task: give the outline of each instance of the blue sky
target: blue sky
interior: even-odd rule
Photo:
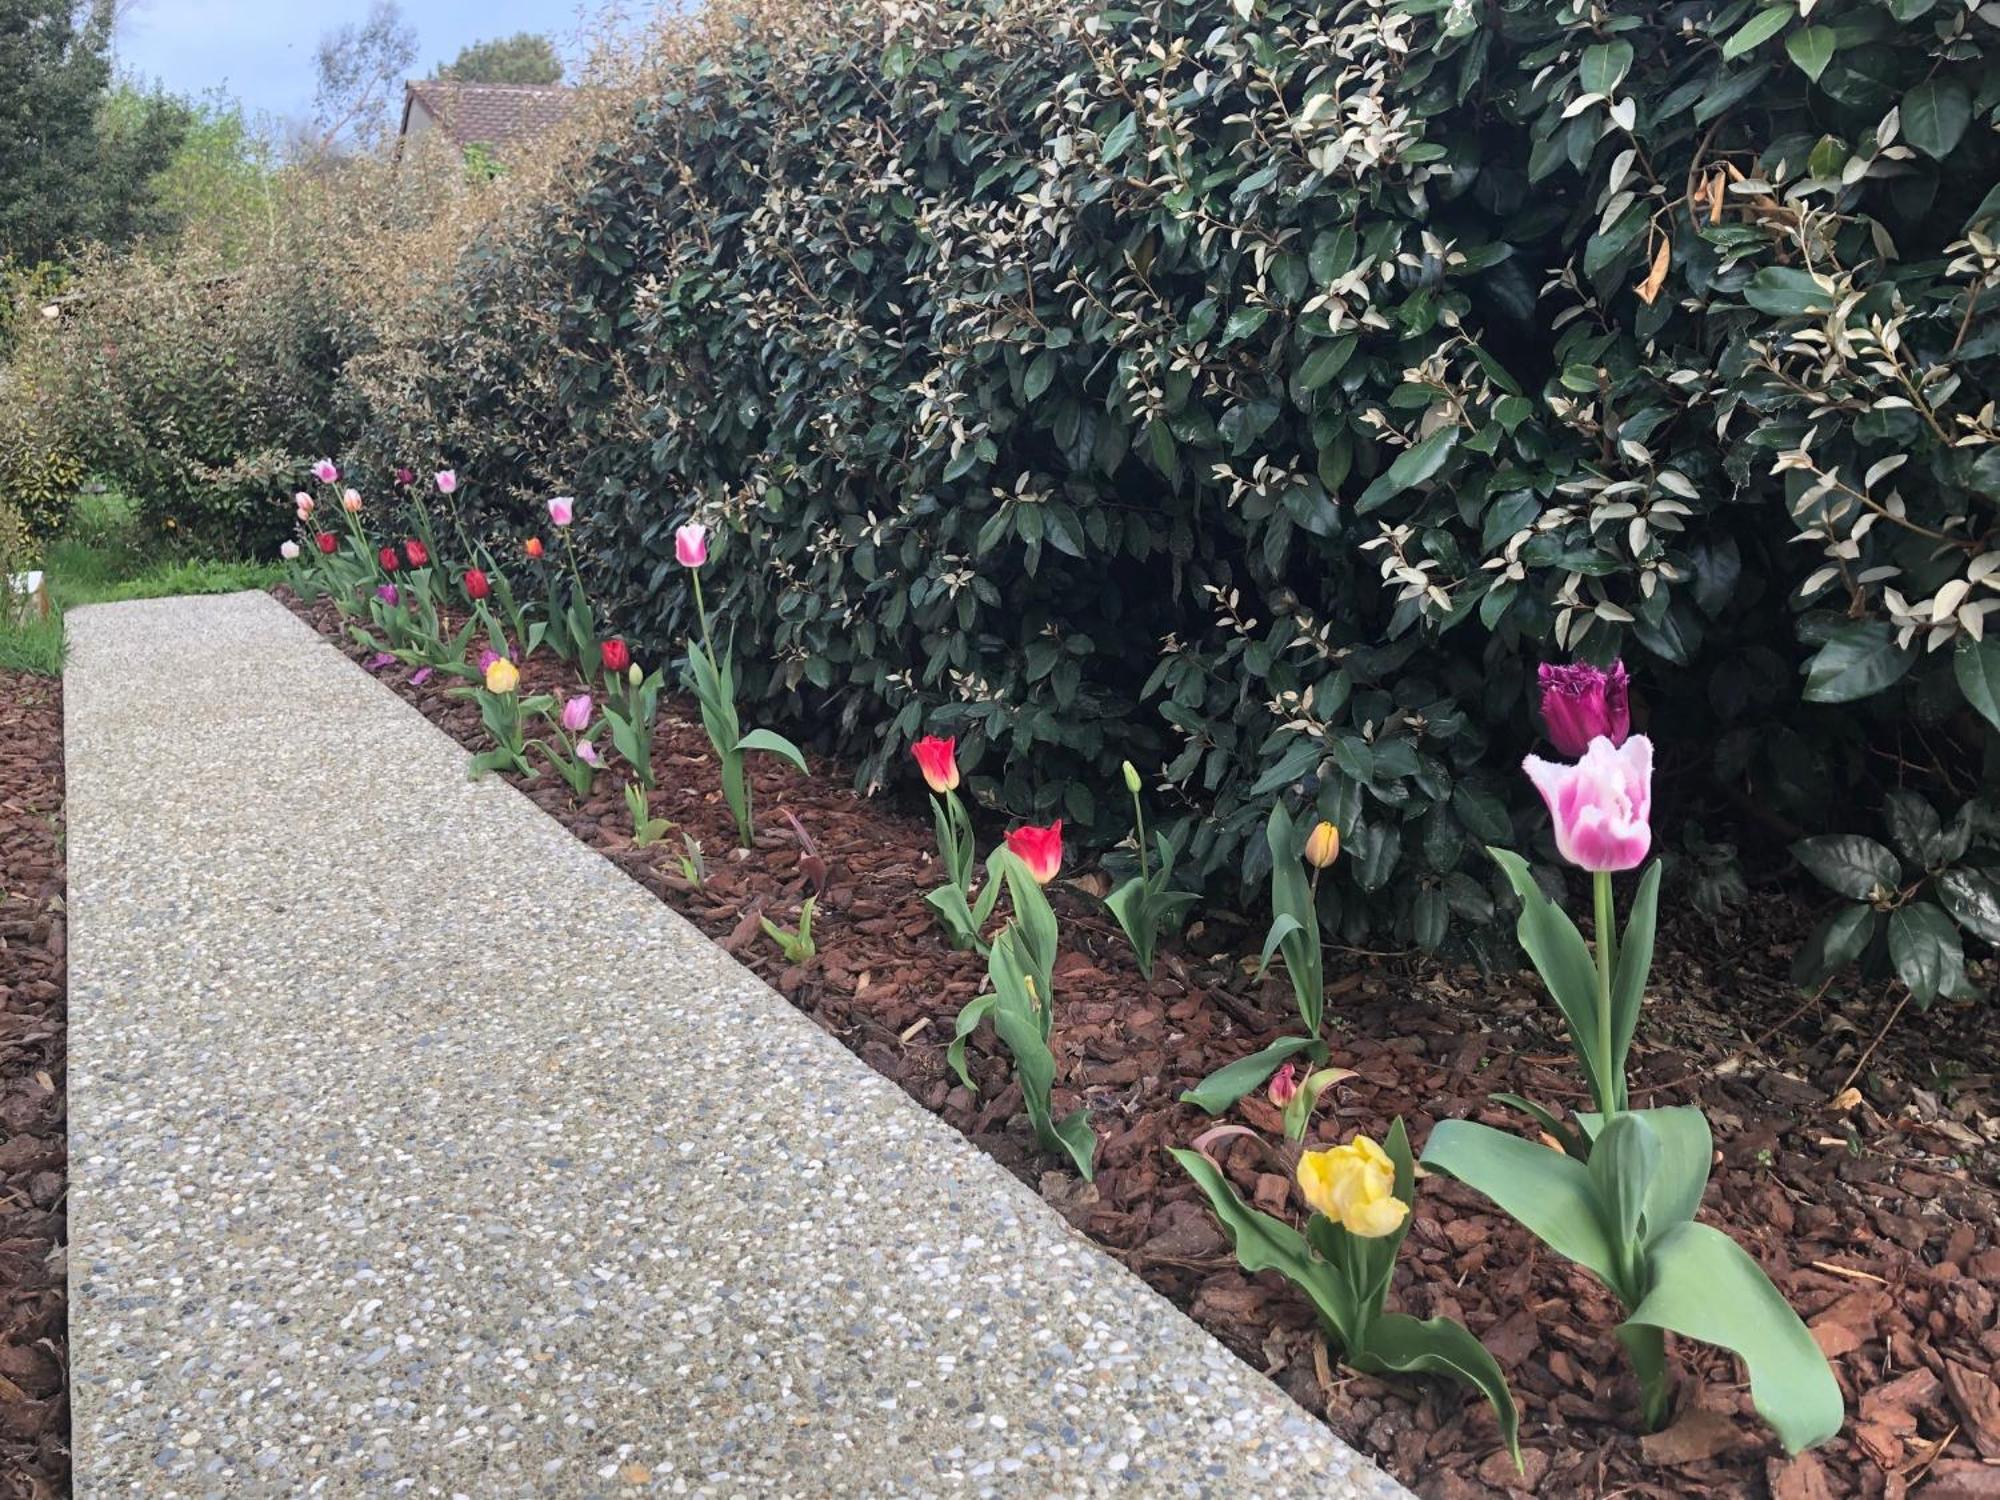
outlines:
[[[370,0],[138,0],[122,13],[114,46],[119,69],[179,93],[201,96],[218,87],[241,100],[252,117],[264,113],[280,119],[311,114],[314,90],[314,56],[321,34],[348,22],[361,23],[370,9]],[[440,60],[449,61],[467,43],[527,30],[547,33],[567,55],[579,27],[578,0],[400,0],[404,19],[415,28],[419,41],[418,76],[427,75]]]

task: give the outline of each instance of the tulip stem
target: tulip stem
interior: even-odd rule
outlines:
[[[1599,1064],[1599,1110],[1608,1119],[1617,1111],[1621,1080],[1614,1077],[1613,1003],[1612,988],[1616,959],[1615,914],[1610,872],[1598,871],[1593,875],[1595,902],[1595,951],[1598,982]]]
[[[715,654],[709,627],[700,580],[699,568],[689,570],[692,583],[703,642],[707,652],[711,670],[719,674],[719,664]]]
[[[1142,801],[1139,792],[1132,792],[1132,799],[1134,804],[1136,835],[1142,880],[1150,880],[1150,875],[1146,850],[1146,833]]]

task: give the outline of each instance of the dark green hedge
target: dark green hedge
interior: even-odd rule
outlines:
[[[1864,826],[1895,783],[1923,789],[1949,814],[1996,771],[1999,600],[1993,246],[1997,150],[1992,25],[1962,7],[1908,0],[1574,7],[1554,0],[1154,4],[1098,12],[1033,1],[822,12],[786,32],[767,23],[672,79],[530,233],[473,257],[428,331],[423,373],[368,409],[385,462],[428,433],[525,519],[539,493],[583,496],[590,558],[621,623],[658,652],[687,624],[670,532],[695,508],[722,533],[713,571],[751,693],[889,782],[924,728],[965,736],[985,795],[1019,815],[1061,813],[1108,840],[1123,830],[1116,764],[1128,756],[1174,790],[1199,870],[1256,877],[1270,796],[1299,783],[1346,833],[1337,895],[1345,932],[1436,942],[1493,909],[1483,841],[1514,841],[1536,663],[1624,653],[1662,756],[1662,841],[1694,876],[1720,867],[1700,830],[1725,818],[1778,837]],[[1965,857],[1992,862],[1988,822]]]

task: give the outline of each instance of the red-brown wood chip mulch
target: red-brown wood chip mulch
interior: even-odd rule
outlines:
[[[1810,917],[1779,896],[1761,897],[1733,931],[1683,919],[1666,932],[1635,1056],[1642,1102],[1700,1104],[1715,1127],[1719,1157],[1703,1214],[1750,1248],[1813,1328],[1847,1395],[1848,1426],[1821,1450],[1788,1460],[1755,1417],[1736,1361],[1715,1349],[1677,1342],[1675,1420],[1654,1436],[1635,1430],[1635,1389],[1611,1333],[1618,1311],[1603,1288],[1448,1179],[1424,1182],[1391,1297],[1404,1311],[1461,1317],[1497,1355],[1521,1403],[1526,1477],[1515,1476],[1486,1407],[1445,1384],[1360,1377],[1329,1362],[1304,1300],[1274,1276],[1244,1276],[1206,1206],[1164,1151],[1190,1142],[1211,1122],[1175,1099],[1185,1087],[1295,1028],[1284,981],[1249,977],[1265,916],[1209,915],[1142,980],[1119,933],[1088,892],[1096,871],[1053,893],[1063,932],[1057,998],[1058,1112],[1087,1104],[1103,1146],[1090,1186],[1033,1150],[1007,1060],[985,1028],[970,1047],[979,1095],[958,1086],[943,1057],[956,1013],[980,988],[982,963],[947,946],[922,898],[937,881],[930,823],[919,803],[858,797],[842,769],[816,757],[810,778],[756,756],[757,846],[741,856],[692,703],[670,698],[661,709],[651,813],[676,825],[661,843],[637,849],[615,774],[583,806],[549,773],[523,788],[532,799],[709,933],[843,1043],[1038,1189],[1047,1201],[1354,1444],[1434,1500],[1508,1495],[2000,1498],[2000,1197],[1993,1002],[1909,1014],[1872,1049],[1894,997],[1865,987],[1802,998],[1785,971]],[[1328,951],[1335,1060],[1361,1075],[1330,1094],[1315,1128],[1321,1141],[1383,1130],[1399,1112],[1419,1145],[1438,1118],[1473,1117],[1520,1129],[1493,1091],[1574,1104],[1578,1081],[1531,974],[1493,974],[1412,955]],[[475,706],[395,665],[380,676],[460,742],[484,747]],[[1244,1195],[1279,1213],[1292,1212],[1283,1162],[1235,1141],[1221,1155]],[[789,967],[758,927],[760,913],[789,925],[823,863],[814,960]],[[574,676],[545,652],[525,667],[522,691],[578,692]],[[1277,1112],[1253,1097],[1231,1116],[1282,1142]],[[684,831],[707,852],[707,881],[693,886],[678,870]],[[299,612],[338,639],[330,605]],[[786,813],[817,846],[807,857]]]
[[[61,685],[55,680],[0,670],[0,1498],[15,1500],[66,1493],[69,1476],[65,1291],[66,1204],[65,1007],[66,974]]]

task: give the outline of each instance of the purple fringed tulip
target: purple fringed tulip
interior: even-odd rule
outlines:
[[[1614,747],[1624,744],[1630,731],[1628,676],[1622,661],[1614,661],[1608,671],[1583,662],[1562,666],[1544,663],[1539,669],[1540,709],[1549,740],[1562,756],[1572,759],[1583,757],[1594,738],[1607,737]]]
[[[574,696],[566,701],[561,712],[560,721],[563,728],[573,734],[581,732],[589,726],[592,717],[593,699],[588,693]]]
[[[1616,746],[1604,735],[1592,740],[1580,761],[1572,765],[1527,756],[1523,767],[1546,803],[1554,821],[1557,846],[1563,858],[1585,870],[1604,873],[1634,869],[1649,852],[1653,748],[1649,739],[1639,734]]]

